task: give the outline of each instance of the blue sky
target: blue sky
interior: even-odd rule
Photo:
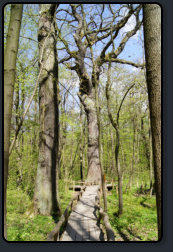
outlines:
[[[139,32],[131,38],[129,40],[126,44],[126,45],[123,51],[119,56],[119,58],[127,60],[137,62],[135,63],[142,62],[143,56],[143,50],[142,46],[143,34],[142,30]],[[115,49],[119,42],[121,41],[122,37],[125,33],[133,28],[135,23],[135,20],[134,15],[133,17],[129,19],[128,23],[126,25],[120,33],[115,41]],[[96,8],[99,8],[100,4],[85,4],[84,6],[84,10],[86,10],[86,20],[88,21],[90,20],[90,16],[94,15]],[[69,48],[73,50],[76,48],[71,46],[71,43],[75,43],[73,38],[72,33],[70,33],[64,37],[66,38],[68,42],[69,40]],[[102,43],[98,42],[94,48],[94,51],[100,54],[101,48],[103,48]],[[106,7],[105,10],[103,14],[103,17],[106,21],[106,19],[110,18],[110,13]],[[57,9],[68,9],[70,5],[66,4],[60,4],[59,8]],[[56,16],[58,17],[65,18],[66,16],[66,12],[62,11]],[[120,6],[120,4],[112,4],[112,9],[113,7],[115,12]],[[127,12],[127,8],[122,8],[121,13],[122,15]],[[60,57],[63,57],[63,55],[61,51],[59,54]],[[142,17],[142,10],[140,14],[140,20]],[[67,17],[70,21],[70,15],[67,15]],[[111,46],[107,51],[108,53],[111,49]],[[59,22],[59,27],[61,26],[61,22]],[[65,28],[66,32],[69,28]],[[105,42],[109,41],[105,38]],[[96,6],[93,9],[92,6]],[[127,67],[130,69],[129,65]],[[96,15],[93,17],[96,18]],[[64,55],[67,55],[66,52]]]
[[[141,40],[139,43],[139,34],[143,41],[143,32],[138,32],[137,35],[133,36],[127,43],[123,51],[120,55],[120,58],[137,62],[143,58],[143,50]],[[33,24],[25,20],[29,17],[27,16],[26,15],[26,7],[29,11],[30,8],[30,13],[36,16],[34,18],[38,21],[38,14],[39,9],[38,4],[24,4],[24,11],[22,25],[24,29],[22,31],[21,36],[31,37],[33,39],[37,41],[37,26],[31,25]],[[32,59],[34,54],[38,47],[37,43],[29,40],[28,39],[20,38],[20,41],[21,39],[23,46],[23,50],[21,47],[20,53],[21,53],[25,56],[27,56],[26,59],[30,60]],[[124,29],[123,27],[123,33],[122,31],[121,35],[125,32],[131,27],[133,27],[133,17]],[[99,4],[95,5],[87,4],[89,5],[85,4],[84,7],[87,10],[92,12],[88,14],[90,14],[94,13],[94,9],[88,9],[89,6],[96,6],[95,8],[99,7]],[[68,8],[69,4],[60,4],[58,9],[62,8]],[[115,10],[119,8],[121,4],[112,4],[112,6]],[[107,9],[106,8],[103,17],[107,19],[109,14]],[[72,39],[72,34],[70,33],[66,38],[70,41],[74,41],[73,37]],[[96,50],[100,51],[101,47],[103,46],[98,41],[97,45]],[[61,17],[65,16],[65,12],[61,12],[60,15]],[[116,43],[115,41],[115,47],[120,40],[118,38]],[[122,10],[122,15],[124,11],[126,10]],[[25,48],[29,46],[30,47],[26,50],[27,49]],[[26,47],[23,45],[26,44]],[[61,56],[61,53],[58,54]],[[142,13],[141,11],[141,15],[142,17]],[[30,20],[31,22],[31,17]],[[70,43],[69,46],[70,48]]]
[[[21,32],[21,36],[29,37],[37,41],[37,31],[38,27],[35,23],[35,19],[38,23],[39,13],[39,8],[38,4],[25,4],[24,7],[24,11],[22,23],[23,30]],[[143,33],[138,31],[137,35],[136,35],[129,40],[126,45],[123,52],[120,54],[120,58],[132,61],[137,62],[141,61],[143,52],[142,50],[142,46],[141,41],[139,44],[139,34],[143,40]],[[25,65],[28,65],[33,58],[36,52],[38,56],[38,44],[35,42],[27,39],[21,38],[20,39],[21,43],[20,42],[20,46],[19,52],[21,58],[25,59]],[[133,18],[132,18],[124,29],[124,31],[120,34],[119,39],[118,38],[116,43],[115,41],[115,47],[120,39],[123,32],[127,32],[130,27],[133,27]],[[87,20],[89,20],[89,15],[95,14],[94,13],[95,9],[91,9],[86,8],[90,6],[92,7],[92,5],[86,5],[85,3],[84,7],[87,12],[86,15],[88,15]],[[101,49],[102,45],[101,43],[97,43],[97,46],[95,51],[98,50],[98,54]],[[110,17],[109,16],[108,10],[105,9],[104,15],[103,16],[105,19]],[[69,4],[60,4],[58,9],[61,8],[68,8]],[[65,38],[68,38],[70,42],[74,41],[71,33]],[[118,9],[120,5],[116,4],[111,6],[115,9],[114,10]],[[61,12],[61,15],[57,14],[57,16],[65,17],[65,12]],[[134,67],[127,66],[127,67],[130,71]],[[28,10],[32,16],[28,17],[28,14],[27,14]],[[75,88],[75,93],[77,93],[78,89],[79,88]],[[59,57],[61,57],[61,53],[59,51]],[[97,7],[95,4],[95,8],[99,7],[99,4]],[[27,21],[29,17],[29,23],[28,21]],[[33,82],[33,87],[34,87],[34,83]],[[123,9],[122,12],[124,11]],[[33,81],[33,77],[32,80]]]

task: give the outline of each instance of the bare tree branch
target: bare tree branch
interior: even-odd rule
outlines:
[[[123,50],[128,40],[134,35],[135,35],[137,31],[138,31],[142,24],[142,20],[140,23],[139,18],[139,13],[142,7],[142,5],[141,5],[137,7],[137,11],[135,15],[136,17],[136,24],[133,30],[129,31],[123,38],[120,43],[116,51],[109,53],[106,56],[105,53],[106,51],[110,46],[113,42],[113,41],[117,36],[119,32],[120,29],[125,26],[125,25],[131,16],[133,12],[132,13],[132,9],[131,9],[124,19],[119,22],[119,25],[117,25],[117,30],[116,30],[114,35],[112,35],[109,41],[103,49],[98,60],[100,65],[101,65],[105,62],[108,62],[110,59],[110,57],[113,62]],[[114,28],[112,28],[110,32],[110,34],[114,32]],[[126,64],[125,61],[123,62],[118,62],[121,63]],[[134,66],[136,65],[132,63]]]
[[[139,68],[144,68],[145,66],[145,64],[141,64],[135,63],[134,62],[121,59],[117,58],[111,58],[110,56],[111,61],[114,62],[122,64],[125,64],[133,66]],[[109,57],[108,55],[105,59],[105,62],[109,62]]]

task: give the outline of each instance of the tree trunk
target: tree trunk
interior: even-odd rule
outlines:
[[[87,149],[86,151],[87,147],[87,143],[86,145],[87,140],[86,131],[86,121],[85,119],[84,128],[84,134],[83,132],[84,136],[83,146],[82,155],[82,159],[83,173],[84,179],[86,176],[86,170],[87,164],[86,166],[87,158]]]
[[[149,101],[150,115],[151,122],[152,140],[153,153],[154,167],[154,172],[156,187],[157,214],[158,222],[158,239],[162,238],[161,237],[161,9],[159,5],[155,4],[143,4],[144,26],[144,38],[145,48],[146,66],[147,84]]]
[[[80,107],[80,178],[82,182],[83,180],[83,146],[82,142],[83,138],[83,133],[82,118],[82,104]]]
[[[70,158],[70,163],[69,170],[73,176],[73,150],[74,148],[71,149]],[[71,144],[70,142],[71,146],[73,146],[73,141],[74,143],[73,136],[74,131],[73,128],[73,124],[71,127],[71,136],[72,134],[71,139]],[[74,154],[74,159],[75,157],[75,155],[76,151]],[[78,145],[77,146],[78,148]]]
[[[104,171],[102,156],[102,152],[101,137],[101,130],[100,113],[99,96],[98,88],[98,84],[99,84],[98,80],[96,80],[96,76],[94,76],[95,78],[95,93],[96,109],[97,117],[98,133],[98,141],[99,157],[100,165],[101,181],[103,197],[104,207],[104,212],[107,212],[107,204],[106,187],[106,177]]]
[[[66,124],[65,119],[66,113],[65,109],[66,99],[66,95],[64,95],[63,101],[61,103],[61,127],[62,127],[61,129],[59,138],[60,138],[59,155],[59,178],[61,178],[63,173],[63,177],[66,177],[66,179],[68,175],[67,174],[67,165],[64,164],[65,147],[66,141]]]
[[[115,154],[116,166],[118,177],[118,187],[119,203],[119,212],[118,212],[120,216],[123,212],[123,190],[122,186],[123,188],[122,179],[122,172],[120,167],[119,156],[119,147],[120,137],[118,125],[117,124],[116,131],[116,141]]]
[[[15,99],[14,103],[15,109],[15,114],[16,112],[15,118],[16,128],[16,130],[19,124],[19,97],[20,99],[19,94],[19,82],[16,83]]]
[[[123,177],[125,173],[125,166],[126,168],[125,161],[125,157],[122,143],[120,146],[121,146],[121,150],[122,160],[122,180],[123,178]]]
[[[15,78],[16,62],[19,43],[19,36],[21,24],[22,17],[23,5],[21,4],[12,4],[11,7],[11,13],[9,26],[8,30],[7,41],[4,56],[4,236],[7,240],[6,219],[6,194],[7,188],[8,170],[9,156],[10,138],[11,118],[12,114],[12,110],[13,98]]]
[[[150,197],[152,195],[153,187],[153,181],[152,183],[153,175],[153,160],[152,145],[152,141],[151,130],[151,126],[149,130],[149,134],[150,148]]]
[[[147,168],[150,169],[150,153],[148,140],[146,136],[146,134],[144,130],[144,124],[143,117],[141,117],[141,136],[142,136],[145,149],[145,153],[147,162]]]
[[[136,159],[135,155],[135,153],[136,147],[135,149],[136,145],[135,147],[136,143],[136,118],[137,120],[136,116],[134,116],[133,121],[133,144],[132,159],[131,169],[130,180],[130,187],[133,186],[135,170],[135,157]]]
[[[137,144],[136,148],[137,152],[136,161],[135,166],[136,164],[136,174],[135,172],[136,176],[134,177],[137,177],[137,182],[136,185],[137,183],[137,187],[138,189],[139,181],[139,161],[140,157],[139,154],[140,156],[139,151],[139,134],[137,134]]]
[[[57,89],[58,81],[58,69],[56,47],[56,42],[55,19],[57,4],[40,4],[40,15],[38,36],[39,48],[39,57],[40,69],[42,66],[42,71],[40,75],[39,84],[39,119],[40,123],[39,142],[39,156],[34,199],[35,210],[41,214],[46,215],[50,215],[54,214],[57,215],[60,211],[59,205],[57,201],[58,195],[56,183],[56,167],[58,148],[58,142],[59,134],[58,136],[59,118]]]
[[[100,161],[99,156],[99,147],[98,140],[99,134],[97,120],[97,115],[96,110],[95,99],[85,95],[85,99],[83,99],[83,103],[87,118],[88,126],[88,169],[87,180],[88,182],[92,182],[99,183],[101,180]],[[93,93],[95,91],[94,87],[93,89]]]
[[[114,139],[112,130],[110,127],[111,135],[111,142],[112,156],[112,167],[111,176],[113,176],[114,178],[115,174],[115,170],[116,172],[115,165],[114,150]]]

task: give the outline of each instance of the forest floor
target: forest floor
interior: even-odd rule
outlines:
[[[46,241],[48,233],[56,226],[55,222],[53,218],[49,216],[35,215],[33,213],[33,203],[29,197],[26,193],[19,189],[8,189],[7,192],[7,233],[8,241]],[[68,203],[72,197],[73,191],[63,191],[60,193],[61,207],[63,213],[66,207]]]
[[[108,213],[110,220],[111,225],[115,232],[115,241],[157,241],[157,225],[156,204],[156,200],[155,196],[151,196],[144,194],[137,194],[136,187],[129,192],[123,194],[123,213],[119,218],[118,214],[118,199],[117,195],[115,191],[108,192],[107,198],[108,202]]]
[[[117,213],[118,211],[118,198],[115,190],[108,192],[107,198],[108,202],[108,213],[110,220],[111,225],[115,232],[115,241],[157,241],[157,226],[156,203],[155,196],[151,196],[142,194],[137,194],[137,189],[135,188],[129,192],[123,194],[124,209],[121,217],[118,217]],[[20,189],[8,189],[7,194],[7,229],[8,241],[45,241],[49,232],[55,227],[55,223],[52,217],[38,215],[34,216],[32,212],[33,205],[31,200],[27,194]],[[62,212],[64,211],[74,192],[67,190],[61,190],[60,197]]]

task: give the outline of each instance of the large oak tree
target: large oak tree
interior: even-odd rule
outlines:
[[[58,61],[60,63],[64,63],[70,70],[75,70],[79,78],[80,84],[79,92],[78,94],[87,116],[88,128],[88,170],[87,181],[92,182],[99,182],[101,179],[101,171],[99,153],[99,126],[98,121],[95,90],[99,84],[99,80],[103,65],[110,61],[124,64],[128,64],[139,67],[140,64],[120,59],[119,56],[123,50],[127,42],[137,31],[141,26],[142,22],[139,17],[140,11],[142,7],[141,4],[135,7],[131,4],[123,5],[115,10],[113,5],[99,5],[100,9],[95,12],[91,11],[89,15],[85,5],[77,4],[70,4],[69,9],[62,9],[58,10],[58,13],[62,12],[66,12],[66,19],[58,17],[58,21],[66,23],[71,28],[74,40],[75,50],[72,50],[71,44],[69,44],[65,37],[64,38],[61,31],[62,25],[59,29],[59,38],[63,44],[68,55]],[[121,29],[126,25],[132,16],[135,17],[136,24],[132,29],[123,35],[120,41],[118,42],[114,51],[109,52],[112,45],[112,41],[119,37]],[[96,53],[96,47],[99,43],[100,52],[98,56]],[[124,16],[120,14],[122,8],[126,9],[126,13]],[[108,21],[105,17],[105,11],[109,12],[108,17],[109,15]],[[88,68],[88,62],[92,66]],[[72,64],[68,62],[72,59]],[[101,42],[103,46],[100,46]]]

